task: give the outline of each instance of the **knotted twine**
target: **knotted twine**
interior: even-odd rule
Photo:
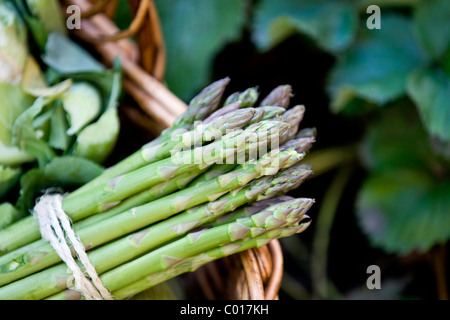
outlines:
[[[63,195],[55,193],[47,193],[40,197],[33,210],[33,215],[38,221],[41,234],[43,239],[48,241],[59,256],[71,271],[73,275],[74,285],[79,290],[86,300],[112,300],[112,296],[102,283],[94,267],[90,261],[85,251],[85,247],[75,234],[71,226],[71,222],[69,218],[65,213],[62,207]],[[72,254],[70,246],[72,246],[78,259],[81,263],[86,271],[87,275],[82,271]]]

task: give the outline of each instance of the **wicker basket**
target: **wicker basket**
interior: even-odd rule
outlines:
[[[77,38],[85,47],[94,51],[106,66],[111,66],[114,58],[119,56],[124,73],[124,90],[134,101],[134,105],[120,105],[121,112],[135,125],[148,131],[151,135],[156,136],[166,127],[171,126],[176,117],[188,107],[164,85],[164,74],[166,63],[165,48],[159,18],[153,0],[128,0],[134,19],[129,28],[125,30],[119,30],[112,20],[117,6],[117,0],[66,0],[61,3],[66,7],[74,4],[81,8],[82,16],[81,29],[71,29],[71,35]],[[188,284],[198,290],[199,295],[187,298],[194,299],[198,298],[228,300],[277,300],[283,272],[283,254],[278,240],[273,240],[266,246],[256,249],[252,249],[212,262],[185,276]],[[135,36],[135,40],[131,40],[131,36]]]

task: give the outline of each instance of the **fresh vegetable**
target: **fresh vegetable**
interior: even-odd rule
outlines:
[[[313,173],[310,166],[301,162],[316,139],[314,129],[298,130],[305,111],[304,106],[289,107],[292,90],[288,84],[277,87],[258,103],[259,92],[255,87],[223,97],[229,78],[215,81],[192,99],[186,111],[178,117],[172,126],[136,151],[105,170],[102,164],[115,146],[120,128],[118,109],[122,84],[120,64],[116,63],[112,69],[106,69],[87,52],[58,30],[61,24],[41,21],[44,12],[58,12],[55,1],[14,1],[15,18],[26,26],[30,37],[38,46],[28,53],[23,65],[21,85],[6,83],[0,89],[8,99],[5,110],[0,115],[8,127],[0,133],[8,154],[0,169],[2,203],[0,209],[0,299],[81,299],[89,297],[75,291],[79,290],[54,244],[41,238],[39,222],[33,215],[35,204],[50,193],[62,193],[61,207],[72,223],[72,228],[104,285],[116,298],[125,299],[156,284],[224,256],[266,244],[271,240],[304,231],[310,223],[305,214],[314,203],[314,199],[285,197],[287,193],[295,189]],[[7,1],[0,4],[9,6],[12,2]]]

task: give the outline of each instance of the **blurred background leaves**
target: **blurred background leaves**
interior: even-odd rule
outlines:
[[[204,84],[224,76],[231,76],[231,88],[258,86],[263,93],[281,81],[293,85],[295,103],[305,104],[307,110],[303,125],[317,125],[318,143],[309,157],[317,173],[304,189],[319,200],[313,235],[283,242],[287,265],[283,289],[293,298],[423,297],[448,298],[446,274],[438,271],[447,261],[445,245],[450,237],[450,2],[443,0],[346,1],[342,0],[235,0],[231,1],[211,0],[156,0],[165,38],[168,56],[166,78],[169,88],[187,102]],[[363,289],[365,282],[363,267],[373,262],[399,268],[406,261],[411,271],[398,274],[392,271],[392,279],[387,279],[388,292],[378,294]],[[371,13],[366,12],[368,5],[378,5],[381,10],[381,29],[368,29],[365,24]],[[424,293],[420,290],[427,290],[415,272],[425,265],[436,291]],[[420,289],[409,294],[405,290],[410,282]],[[351,274],[356,268],[360,274],[352,278]],[[348,281],[335,278],[339,272]],[[350,244],[344,251],[339,244]]]

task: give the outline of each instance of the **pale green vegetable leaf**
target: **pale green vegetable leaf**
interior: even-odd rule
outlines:
[[[48,86],[45,79],[41,69],[33,56],[29,56],[25,64],[21,84],[23,90],[27,93],[33,96],[38,97],[40,96],[45,97],[52,97],[57,96],[61,94],[67,90],[72,84],[72,79],[67,79],[55,84],[52,86]]]
[[[0,5],[0,81],[12,83],[16,84],[20,82],[25,62],[28,55],[27,38],[27,34],[26,27],[13,5],[9,2],[1,0]]]
[[[21,89],[20,85],[15,85],[5,82],[0,82],[0,97],[1,95],[0,104],[0,141],[4,144],[2,145],[10,146],[12,141],[12,129],[15,122],[22,112],[24,112],[28,107],[32,105],[34,99],[28,95]]]
[[[74,42],[69,38],[56,32],[52,32],[48,36],[45,47],[45,51],[42,58],[47,65],[61,74],[93,71],[100,72],[105,70],[104,66],[90,55],[86,50]]]
[[[306,35],[313,39],[319,47],[332,53],[338,53],[348,48],[355,38],[358,24],[358,18],[356,9],[350,3],[343,1],[284,0],[263,0],[258,3],[255,20],[253,27],[253,39],[257,46],[262,50],[266,50],[275,46],[288,37],[295,33],[301,33]]]
[[[422,118],[424,124],[430,134],[444,141],[450,142],[450,80],[449,76],[439,69],[434,69],[430,68],[422,68],[414,71],[408,78],[407,87],[408,94],[415,103]]]
[[[101,111],[102,105],[101,97],[97,89],[88,83],[84,82],[75,82],[65,93],[61,98],[64,110],[67,112],[70,122],[70,127],[67,131],[67,135],[74,135],[98,117]]]
[[[100,118],[95,122],[84,128],[79,134],[75,143],[74,151],[74,155],[92,160],[98,163],[102,163],[112,151],[116,143],[120,129],[120,123],[117,108],[110,108],[102,114]]]
[[[110,108],[114,108],[118,106],[118,100],[122,91],[122,71],[119,60],[115,59],[113,66],[113,68],[101,71],[85,71],[73,73],[67,73],[49,69],[47,76],[49,82],[56,83],[63,81],[68,78],[72,79],[75,82],[79,82],[88,83],[96,88],[101,95],[102,103],[102,112]]]
[[[63,11],[61,5],[58,0],[26,0],[28,6],[33,16],[41,22],[46,33],[57,32],[67,36],[68,31],[63,14]]]
[[[17,119],[14,124],[12,134],[12,142],[20,149],[31,155],[36,157],[40,166],[44,165],[54,157],[56,156],[55,152],[51,149],[43,138],[43,134],[42,130],[36,130],[33,126],[33,120],[43,111],[46,106],[50,104],[52,100],[39,97],[41,98],[36,99],[32,106],[23,112]]]
[[[53,182],[58,182],[61,187],[74,187],[82,185],[88,182],[99,175],[104,171],[103,167],[87,159],[78,157],[68,156],[62,156],[54,159],[48,164],[45,166],[44,171],[45,178]]]
[[[67,135],[68,125],[66,114],[63,109],[61,105],[57,105],[52,111],[50,121],[50,130],[48,138],[48,144],[55,149],[64,151],[68,150],[70,145],[73,140],[72,137]]]
[[[24,163],[31,162],[35,161],[36,159],[33,155],[29,154],[15,146],[7,146],[3,145],[0,141],[0,165],[13,166],[15,167]]]

